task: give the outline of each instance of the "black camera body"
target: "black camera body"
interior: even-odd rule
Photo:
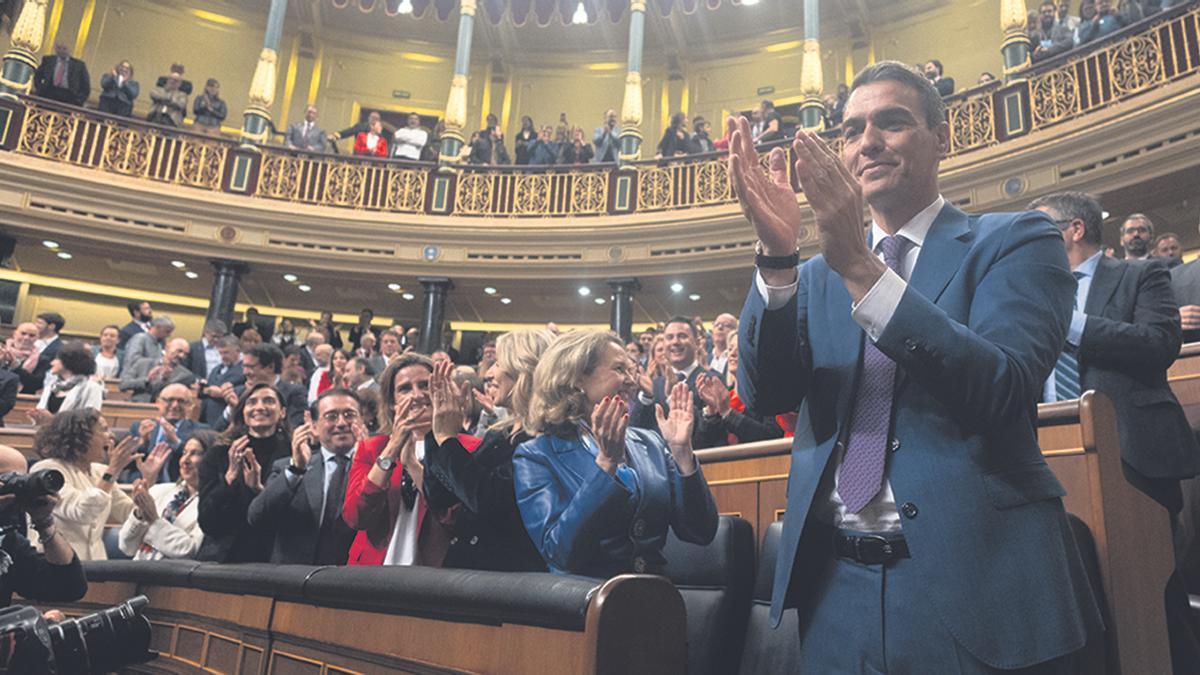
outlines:
[[[85,675],[114,672],[132,664],[145,663],[157,657],[157,653],[149,650],[151,626],[141,613],[148,603],[146,596],[136,596],[122,604],[88,615],[52,624],[47,623],[38,609],[30,606],[12,606],[0,610],[0,674],[27,675]]]
[[[0,495],[15,495],[22,505],[27,505],[40,498],[57,492],[64,486],[64,475],[56,469],[45,469],[27,474],[16,472],[7,472],[0,474]]]

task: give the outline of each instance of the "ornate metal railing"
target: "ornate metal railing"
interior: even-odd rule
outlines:
[[[127,176],[266,199],[372,211],[474,217],[578,217],[664,211],[728,204],[734,201],[724,156],[717,154],[638,162],[627,166],[591,165],[544,167],[458,167],[443,171],[430,164],[298,152],[276,147],[250,148],[229,141],[34,99],[0,102],[0,149]],[[961,155],[1066,122],[1200,71],[1200,2],[1161,13],[1093,45],[1087,45],[1035,67],[1006,83],[995,83],[957,94],[947,100],[951,156]],[[842,140],[836,129],[824,136],[839,151]],[[788,152],[788,174],[795,189],[790,148]]]

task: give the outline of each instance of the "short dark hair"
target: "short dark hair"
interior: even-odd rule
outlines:
[[[1155,227],[1154,221],[1147,215],[1143,213],[1132,213],[1123,220],[1119,231],[1123,232],[1126,224],[1132,220],[1140,220],[1145,222],[1148,226],[1151,235],[1153,235]]]
[[[34,441],[34,448],[38,455],[44,458],[58,459],[67,462],[74,462],[78,457],[87,455],[93,434],[96,433],[101,416],[99,411],[91,408],[76,408],[58,412],[44,425],[37,430]]]
[[[392,426],[394,409],[396,403],[395,392],[395,380],[400,370],[415,365],[422,366],[432,373],[434,368],[432,360],[426,356],[412,351],[399,356],[391,361],[380,377],[380,405],[378,410],[379,422],[379,429],[384,433],[390,434]]]
[[[140,314],[140,306],[148,301],[140,300],[135,300],[127,303],[127,309],[130,315],[133,316]]]
[[[664,327],[676,323],[681,323],[688,326],[694,338],[698,336],[698,332],[692,319],[679,315],[670,317],[664,325]]]
[[[940,76],[944,74],[944,69],[943,65],[939,60],[935,59],[931,59],[927,62],[934,66]]]
[[[228,328],[224,321],[217,319],[206,321],[202,332],[209,333],[214,333],[223,336],[228,334]]]
[[[240,352],[241,342],[237,337],[232,335],[226,335],[218,340],[216,346],[218,349],[228,347],[238,348]]]
[[[102,327],[102,328],[98,333],[102,335],[104,331],[109,329],[113,329],[119,332],[120,331],[120,327],[114,324],[110,324]]]
[[[314,422],[317,419],[320,402],[325,399],[336,396],[341,396],[350,398],[354,400],[361,415],[363,406],[361,397],[355,392],[349,389],[341,387],[332,387],[320,393],[310,406],[309,411]]]
[[[1060,218],[1068,221],[1078,219],[1084,223],[1084,240],[1097,246],[1101,244],[1103,217],[1103,212],[1097,199],[1088,193],[1075,191],[1066,191],[1047,195],[1034,200],[1029,205],[1029,209],[1047,208],[1056,212]],[[1060,223],[1059,230],[1065,229]]]
[[[55,328],[55,333],[59,333],[65,325],[65,319],[61,314],[54,312],[45,312],[38,315],[36,318],[44,321]]]
[[[72,341],[63,345],[55,356],[69,372],[75,375],[90,376],[95,373],[96,367],[90,348],[82,342]]]
[[[877,82],[888,81],[895,81],[912,88],[919,96],[922,109],[926,118],[926,127],[933,129],[946,121],[946,108],[941,96],[928,78],[919,73],[909,65],[896,61],[882,61],[864,68],[856,75],[850,89],[851,94],[858,88]]]
[[[257,343],[246,349],[243,353],[255,357],[261,367],[272,367],[275,373],[278,374],[282,371],[283,357],[283,352],[276,345],[269,343]]]
[[[762,107],[770,109],[774,109],[775,105],[772,100],[764,99],[761,103]]]
[[[372,309],[368,308],[365,308],[361,310],[360,315],[366,313],[364,314],[369,314],[372,318],[374,317],[374,313]]]
[[[355,357],[351,360],[359,366],[367,377],[373,377],[377,374],[375,368],[372,364],[370,359],[359,357]]]
[[[262,389],[269,389],[274,392],[282,410],[275,435],[279,442],[290,445],[291,431],[288,421],[286,401],[279,389],[274,385],[260,382],[252,384],[247,384],[235,405],[230,412],[230,424],[225,433],[225,440],[231,441],[239,437],[247,435],[248,429],[244,415],[246,403],[253,394]]]
[[[1174,239],[1181,242],[1180,236],[1173,232],[1164,232],[1156,237],[1153,241],[1153,245],[1156,247],[1160,242],[1169,239]]]

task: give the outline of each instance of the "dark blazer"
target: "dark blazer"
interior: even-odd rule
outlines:
[[[306,472],[290,486],[285,474],[292,460],[290,456],[278,459],[272,466],[263,491],[250,503],[247,517],[249,525],[271,533],[274,541],[269,562],[279,564],[330,565],[344,565],[357,532],[347,526],[341,518],[341,504],[337,504],[338,512],[335,533],[339,554],[336,560],[317,560],[318,540],[324,503],[325,464],[321,450],[314,450],[308,463]]]
[[[727,445],[727,439],[724,433],[719,427],[712,425],[706,426],[702,424],[704,405],[696,390],[696,383],[700,375],[719,376],[715,372],[699,366],[692,371],[687,380],[688,385],[693,395],[694,417],[692,440],[694,449],[702,449]],[[653,379],[653,404],[649,405],[643,403],[640,396],[634,398],[629,425],[658,432],[657,418],[655,412],[655,405],[661,405],[669,411],[669,388],[663,377],[659,376]]]
[[[301,344],[299,354],[300,362],[305,374],[305,382],[310,380],[317,367],[314,357],[309,352],[307,346]]]
[[[207,379],[209,386],[220,386],[226,383],[232,383],[237,390],[244,388],[245,378],[241,363],[239,361],[227,367],[224,373],[221,372],[224,364],[215,367],[208,375]],[[222,420],[226,404],[223,399],[214,399],[207,396],[202,393],[200,397],[201,405],[201,421],[213,425]]]
[[[1191,262],[1174,267],[1170,272],[1171,276],[1171,285],[1177,305],[1181,307],[1188,305],[1200,305],[1200,258]],[[1183,342],[1189,342],[1200,341],[1200,330],[1193,330],[1183,332]]]
[[[22,386],[21,393],[33,394],[41,390],[45,377],[51,366],[51,362],[55,359],[63,341],[60,337],[57,337],[41,351],[33,371],[29,373],[21,368],[14,370],[20,378]]]
[[[146,331],[141,324],[132,320],[119,330],[119,336],[118,349],[123,350],[130,339],[136,335]]]
[[[458,438],[450,439],[439,447],[432,432],[426,435],[424,463],[425,469],[424,492],[431,506],[440,510],[456,509],[452,529],[453,536],[442,567],[505,571],[546,571],[546,566],[526,531],[517,506],[514,491],[512,457],[517,446],[531,437],[521,433],[514,443],[505,429],[488,430],[475,452],[469,452]]]
[[[367,332],[358,325],[356,325],[349,330],[349,341],[354,349],[359,349],[362,335]],[[374,335],[376,342],[376,351],[379,346],[379,339],[381,331],[377,328],[372,326],[367,329]]]
[[[179,443],[172,444],[164,439],[170,446],[172,451],[164,468],[170,481],[177,481],[179,477],[179,463],[182,456],[183,447],[195,431],[209,429],[208,425],[196,422],[190,419],[182,419],[176,425],[176,435]],[[139,446],[135,451],[144,458],[154,449],[155,441],[159,436],[161,424],[156,421],[155,425],[149,436],[150,441]],[[131,483],[138,478],[142,477],[136,468],[136,464],[131,462],[121,476],[120,483]],[[140,421],[132,423],[127,434],[134,437],[138,437]]]
[[[1061,500],[1065,490],[1048,467],[1038,446],[1036,402],[1064,342],[1075,291],[1060,233],[1048,217],[1040,213],[969,215],[947,203],[930,227],[905,293],[875,345],[898,365],[891,434],[897,449],[888,456],[889,479],[900,509],[913,572],[937,590],[927,596],[963,648],[991,667],[1022,668],[1076,651],[1102,625]],[[808,605],[807,593],[829,543],[804,536],[816,495],[846,428],[861,363],[864,332],[851,316],[851,298],[841,279],[819,255],[801,266],[796,295],[782,307],[768,312],[756,287],[750,289],[739,327],[738,394],[748,408],[766,416],[799,410],[789,475],[786,512],[773,585],[771,622],[778,626],[784,608]]]
[[[14,408],[21,385],[20,378],[18,374],[14,372],[5,370],[0,370],[0,427],[5,425],[4,417]],[[22,424],[26,420],[20,420]]]
[[[38,552],[25,537],[16,532],[12,532],[3,539],[3,550],[12,560],[11,566],[0,578],[0,607],[11,606],[14,592],[27,600],[43,602],[76,602],[86,594],[88,585],[79,559],[76,555],[68,565],[54,565],[47,561],[42,553]]]
[[[70,56],[68,62],[65,89],[54,86],[54,76],[58,57],[52,54],[44,56],[34,75],[34,93],[41,97],[82,107],[90,95],[90,77],[85,63],[81,60]]]
[[[98,105],[99,111],[121,116],[131,116],[134,102],[140,92],[139,83],[135,80],[126,80],[118,86],[118,79],[110,73],[102,75]]]
[[[198,522],[205,536],[197,556],[198,560],[220,562],[267,562],[271,554],[271,531],[249,525],[247,518],[249,506],[256,495],[244,482],[240,474],[231,484],[226,484],[224,475],[228,467],[229,444],[223,443],[208,449],[200,465],[200,480],[198,510]],[[251,440],[251,447],[265,477],[278,459],[290,458],[289,435],[279,433],[270,438]]]
[[[1180,479],[1200,474],[1200,448],[1179,403],[1168,385],[1166,372],[1179,353],[1182,340],[1178,309],[1170,285],[1170,273],[1161,261],[1151,260],[1126,262],[1101,255],[1084,310],[1088,316],[1078,350],[1081,389],[1102,391],[1112,399],[1116,411],[1123,462],[1143,476],[1156,479]]]
[[[285,144],[296,149],[317,152],[325,152],[327,148],[327,133],[314,122],[308,134],[304,134],[305,120],[293,124],[288,127],[285,138]]]
[[[189,348],[189,356],[187,365],[197,378],[203,379],[207,375],[208,370],[203,339],[191,342]]]
[[[717,509],[700,468],[684,478],[659,433],[629,427],[626,437],[627,463],[636,473],[638,489],[634,491],[596,466],[592,441],[545,434],[521,444],[514,455],[513,465],[516,500],[528,534],[552,572],[605,578],[626,572],[661,573],[667,562],[662,552],[669,526],[681,541],[706,546],[715,536],[718,523]]]

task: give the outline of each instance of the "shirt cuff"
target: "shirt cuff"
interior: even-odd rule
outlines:
[[[878,341],[894,314],[907,288],[906,282],[889,267],[857,304],[852,305],[852,317],[864,330],[873,342]]]
[[[756,271],[755,279],[756,287],[765,305],[767,310],[775,310],[780,308],[787,304],[794,296],[796,292],[798,284],[798,272],[797,275],[797,280],[790,284],[783,286],[771,286],[766,283],[760,272]]]
[[[1084,329],[1086,325],[1087,315],[1080,311],[1074,309],[1072,315],[1067,334],[1067,342],[1071,345],[1077,348],[1079,347]]]
[[[290,488],[294,488],[301,480],[302,476],[295,473],[285,468],[282,472],[284,476],[286,483]]]

